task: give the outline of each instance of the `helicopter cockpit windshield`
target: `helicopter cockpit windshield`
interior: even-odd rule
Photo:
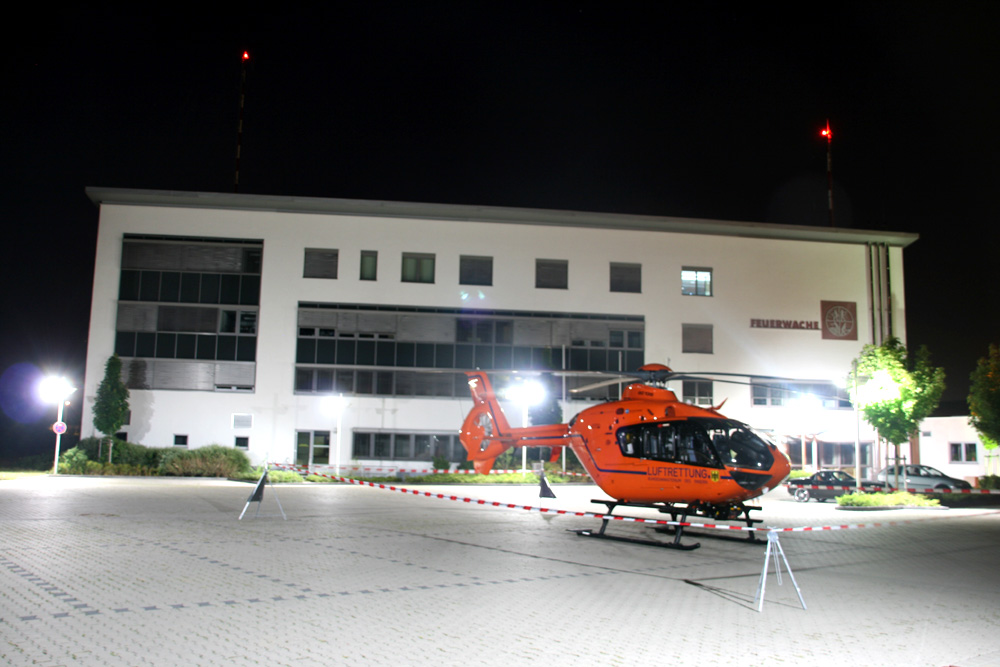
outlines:
[[[773,464],[773,456],[766,443],[743,424],[734,420],[692,417],[685,420],[657,422],[647,422],[623,427],[617,431],[618,444],[624,456],[717,468],[728,466],[765,470]]]

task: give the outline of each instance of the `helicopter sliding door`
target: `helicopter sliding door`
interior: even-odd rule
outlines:
[[[727,419],[697,418],[683,420],[656,422],[646,422],[623,427],[617,431],[617,440],[623,456],[715,468],[728,466],[758,470],[768,470],[774,462],[770,447],[747,427],[739,422]]]
[[[618,430],[617,435],[618,444],[624,456],[652,460],[716,468],[722,468],[723,466],[706,430],[692,419],[681,421],[649,422],[627,426]]]

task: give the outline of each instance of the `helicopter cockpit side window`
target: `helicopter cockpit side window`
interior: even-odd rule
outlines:
[[[629,457],[713,467],[721,467],[718,457],[713,448],[710,438],[703,428],[691,421],[674,421],[672,422],[646,423],[624,427],[618,430],[617,435],[619,446],[623,455]]]

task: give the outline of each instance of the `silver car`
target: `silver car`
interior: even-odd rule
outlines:
[[[936,491],[949,492],[955,489],[962,490],[967,490],[973,487],[966,481],[951,477],[932,467],[918,464],[898,466],[899,470],[898,480],[901,489],[911,488],[924,489],[932,488]],[[890,486],[896,485],[896,466],[889,466],[878,473],[875,478],[882,483],[888,482]]]

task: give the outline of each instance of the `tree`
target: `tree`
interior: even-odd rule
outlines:
[[[1000,348],[994,344],[990,344],[988,356],[980,359],[970,377],[971,381],[970,391],[967,399],[970,411],[970,423],[978,432],[985,448],[991,450],[997,447],[1000,442]]]
[[[945,369],[931,365],[929,352],[926,347],[921,347],[915,356],[910,356],[898,338],[891,338],[879,346],[866,345],[857,361],[856,370],[850,373],[851,387],[858,386],[857,395],[851,397],[867,421],[890,443],[897,446],[906,442],[917,433],[921,421],[930,415],[937,406],[945,387]]]
[[[121,378],[122,363],[118,355],[114,354],[106,361],[105,375],[98,388],[94,406],[94,425],[109,441],[125,422],[129,409],[129,392]],[[111,451],[109,446],[109,462],[111,457]]]

